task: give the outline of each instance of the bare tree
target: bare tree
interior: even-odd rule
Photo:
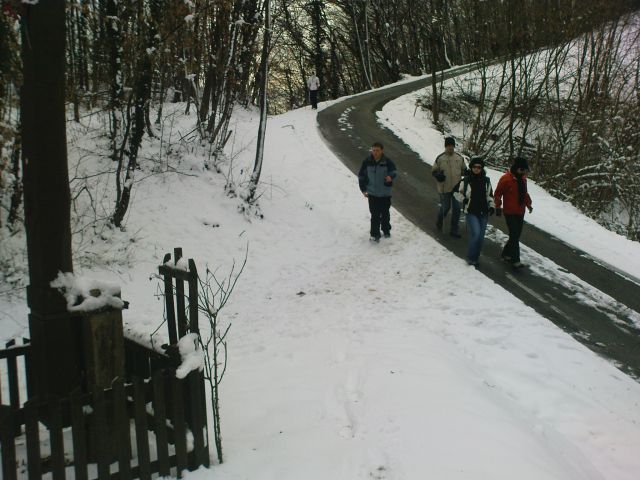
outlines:
[[[271,36],[271,23],[270,0],[265,0],[264,5],[265,19],[263,35],[263,45],[261,59],[261,66],[260,70],[261,74],[260,99],[260,119],[255,160],[253,171],[250,181],[249,190],[247,200],[250,204],[255,201],[255,197],[257,186],[261,175],[264,153],[264,143],[267,124],[267,91],[269,68],[269,56]]]
[[[199,290],[199,311],[203,313],[208,323],[208,330],[199,333],[199,339],[204,355],[204,365],[205,377],[210,387],[210,399],[212,406],[214,434],[214,442],[219,463],[223,462],[220,403],[220,386],[227,368],[227,337],[231,324],[222,322],[221,313],[228,302],[243,271],[247,261],[248,250],[242,264],[237,271],[235,261],[227,277],[221,279],[217,277],[215,273],[207,268],[205,276],[198,278]]]

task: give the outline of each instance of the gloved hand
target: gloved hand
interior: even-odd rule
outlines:
[[[497,217],[502,216],[502,208],[496,208],[495,210],[495,214]]]
[[[439,171],[434,171],[432,172],[432,176],[440,183],[445,181],[446,179],[446,178],[445,174],[441,171],[437,170]]]
[[[489,207],[489,216],[492,216],[495,212],[496,214],[496,209],[493,207]]]

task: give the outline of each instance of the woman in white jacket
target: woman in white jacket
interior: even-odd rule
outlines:
[[[458,191],[455,195],[457,200],[462,204],[462,210],[466,212],[466,221],[469,238],[467,254],[467,261],[477,269],[479,268],[479,258],[483,243],[489,216],[495,213],[493,194],[491,183],[484,169],[484,160],[480,157],[473,157],[469,163],[470,173],[463,178],[458,187]]]

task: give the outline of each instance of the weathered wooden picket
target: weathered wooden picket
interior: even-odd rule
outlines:
[[[193,470],[209,464],[208,428],[203,373],[195,370],[183,379],[176,378],[175,369],[180,363],[177,341],[188,332],[198,332],[197,272],[193,260],[188,260],[188,271],[176,265],[182,254],[181,249],[175,249],[175,262],[171,264],[171,255],[166,256],[158,271],[164,278],[167,325],[169,340],[164,353],[143,346],[131,340],[125,340],[126,362],[126,379],[115,378],[110,388],[85,393],[77,391],[66,397],[29,398],[29,372],[30,344],[17,345],[14,341],[8,343],[5,350],[0,350],[0,386],[3,382],[9,398],[3,398],[0,388],[0,442],[3,480],[36,479],[49,475],[54,480],[63,480],[72,474],[76,480],[151,479],[154,475],[179,477],[185,469]]]
[[[7,390],[9,394],[9,400],[2,399],[2,388],[0,388],[0,405],[12,408],[19,408],[21,404],[20,388],[20,384],[26,385],[26,392],[27,398],[30,390],[29,380],[26,376],[26,370],[28,372],[30,343],[28,339],[23,339],[23,345],[18,345],[15,339],[5,343],[5,349],[0,351],[0,385],[2,385],[2,378],[6,382]],[[23,382],[20,382],[20,371],[24,372],[25,378]],[[23,363],[19,369],[19,361]]]
[[[201,380],[197,372],[193,372],[184,379],[176,379],[174,369],[158,370],[148,381],[135,376],[131,383],[115,380],[112,388],[87,394],[77,392],[66,398],[52,398],[45,401],[36,398],[26,402],[21,409],[4,409],[0,415],[0,425],[2,453],[2,479],[16,480],[24,464],[29,479],[41,479],[43,474],[51,473],[54,480],[65,479],[72,468],[76,480],[122,478],[150,479],[152,474],[181,476],[182,470],[191,470],[210,463],[206,435],[206,422],[201,407],[187,404],[199,399],[184,397],[185,388],[196,388]],[[16,432],[18,428],[25,431],[26,448],[16,454]],[[48,455],[43,455],[40,442],[42,430],[46,430],[50,445]],[[111,474],[112,464],[117,464],[116,474]],[[188,409],[191,413],[189,421],[185,413]]]
[[[184,379],[176,379],[174,369],[157,370],[148,381],[135,376],[126,384],[121,380],[114,381],[113,388],[88,394],[73,393],[69,398],[31,399],[18,409],[3,405],[0,411],[0,443],[2,450],[2,478],[9,480],[17,479],[21,465],[27,464],[28,479],[41,479],[42,475],[51,472],[53,480],[66,478],[66,469],[72,467],[77,479],[135,478],[148,479],[154,473],[179,476],[184,469],[192,470],[209,463],[206,415],[200,396],[190,393],[202,391],[201,372],[193,372]],[[43,456],[40,447],[41,430],[46,430],[50,445],[50,453]],[[16,445],[26,441],[26,452],[16,456]],[[117,459],[117,475],[110,474],[113,458]],[[64,445],[63,431],[70,431],[71,437]],[[131,450],[134,440],[137,454],[132,459]],[[98,476],[87,473],[90,464]],[[114,445],[118,446],[117,453],[112,450]],[[130,418],[135,429],[130,429]],[[192,440],[187,441],[187,433]],[[154,445],[155,451],[149,452]]]
[[[187,333],[199,331],[198,318],[198,276],[195,262],[190,258],[187,263],[188,271],[179,267],[183,251],[178,247],[174,251],[174,262],[172,266],[170,254],[166,254],[163,260],[163,265],[159,266],[159,273],[164,277],[164,284],[169,341],[171,345],[175,345],[178,339]],[[185,299],[188,299],[188,319],[187,321]],[[189,293],[185,297],[185,283]],[[173,292],[175,287],[175,295],[168,295],[167,292]]]
[[[139,344],[134,341],[125,339],[125,348],[127,373],[147,377],[158,368],[170,366],[176,367],[179,362],[179,356],[177,345],[179,339],[188,333],[199,333],[198,312],[198,275],[194,260],[190,259],[186,263],[188,270],[181,268],[182,250],[176,247],[173,262],[170,254],[164,255],[163,264],[158,267],[159,272],[163,279],[166,322],[169,340],[168,344],[162,346],[164,351],[160,352]],[[202,394],[204,400],[204,389]]]

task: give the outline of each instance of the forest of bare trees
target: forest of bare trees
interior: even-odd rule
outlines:
[[[640,115],[640,57],[637,52],[640,41],[640,24],[637,15],[628,15],[606,22],[575,38],[557,42],[554,46],[535,50],[527,55],[510,55],[499,63],[494,60],[483,63],[476,73],[467,78],[453,81],[454,87],[445,89],[441,101],[445,115],[439,123],[434,112],[433,119],[444,132],[448,129],[447,122],[463,124],[464,149],[468,155],[484,155],[489,163],[499,168],[507,167],[514,155],[523,155],[530,160],[532,178],[557,197],[570,202],[608,228],[635,240],[640,239],[640,185],[634,173],[639,163],[640,139],[638,119]],[[432,93],[419,101],[432,111],[434,101]]]
[[[224,175],[226,197],[240,197],[238,210],[262,219],[258,202],[268,116],[308,105],[306,80],[313,71],[321,80],[320,100],[329,100],[394,83],[406,75],[431,75],[433,83],[419,103],[431,114],[432,126],[450,134],[450,124],[462,125],[461,150],[468,155],[482,155],[491,167],[506,168],[516,154],[528,157],[532,179],[559,198],[568,201],[610,229],[640,242],[640,118],[640,0],[0,0],[0,281],[7,296],[26,287],[31,329],[34,318],[48,321],[67,312],[68,304],[50,285],[58,272],[72,273],[74,264],[126,263],[135,242],[135,219],[128,222],[139,183],[152,175],[194,177]],[[222,463],[222,443],[218,387],[226,368],[226,330],[217,320],[247,262],[248,249],[239,271],[220,281],[209,268],[200,280],[200,304],[189,295],[189,321],[196,322],[198,310],[209,322],[210,336],[199,341],[208,353],[203,362],[212,401],[216,454]],[[259,113],[253,172],[244,171],[243,194],[234,182],[229,144],[234,145],[234,112],[244,108]],[[479,66],[468,77],[442,81],[441,71],[465,63]],[[171,401],[173,433],[186,426],[180,412],[182,389],[177,387]],[[42,327],[29,348],[50,342],[57,352],[67,350]],[[185,312],[184,286],[175,286],[177,308]],[[49,421],[59,424],[60,410],[50,410]],[[210,229],[221,226],[208,218],[197,220]],[[122,420],[129,426],[122,386]],[[47,364],[51,359],[40,353],[29,356]],[[64,476],[64,454],[56,455],[60,470]],[[153,428],[165,423],[164,413],[157,415]],[[166,203],[176,198],[168,185]],[[135,402],[145,420],[145,403]],[[177,116],[182,129],[172,136]],[[120,462],[130,452],[122,444]],[[167,290],[171,314],[174,296]],[[189,218],[199,205],[189,205]],[[110,232],[121,241],[110,243]],[[99,244],[93,251],[83,246]]]
[[[273,114],[306,104],[305,78],[314,70],[322,81],[321,100],[343,96],[399,80],[402,74],[423,74],[474,61],[510,58],[505,71],[505,89],[520,89],[518,82],[525,81],[527,68],[523,55],[541,47],[556,47],[552,67],[558,63],[568,42],[586,32],[593,32],[584,46],[585,51],[601,50],[596,69],[585,71],[575,86],[578,95],[569,110],[585,112],[581,121],[592,123],[604,115],[631,119],[633,108],[621,96],[616,99],[601,95],[603,86],[615,90],[618,79],[608,60],[612,39],[598,38],[598,30],[607,20],[616,20],[639,5],[634,0],[508,0],[497,2],[474,0],[241,0],[144,0],[124,2],[113,0],[67,0],[66,5],[66,98],[68,123],[99,112],[109,115],[102,134],[108,139],[113,171],[114,202],[107,219],[115,228],[123,226],[135,186],[141,142],[158,137],[166,102],[183,102],[185,113],[193,114],[193,128],[214,164],[231,135],[229,124],[234,107],[260,104],[261,89],[267,85],[261,59],[266,44],[270,62],[266,107]],[[16,0],[3,0],[0,21],[0,225],[7,232],[19,231],[22,220],[22,158],[20,116],[20,89],[22,82],[21,44],[30,37],[23,27],[33,5]],[[557,141],[538,153],[541,162],[563,161],[551,175],[547,170],[543,178],[552,189],[561,190],[559,173],[587,172],[579,162],[601,157],[604,143],[586,142],[567,156],[566,141]],[[509,151],[520,148],[514,144],[514,125],[522,110],[542,102],[553,112],[565,101],[548,89],[528,90],[526,102],[511,93],[506,115],[500,108],[495,112],[508,122]],[[489,126],[482,124],[483,112],[473,124],[471,145],[478,151],[487,149],[487,139],[495,137]],[[435,89],[431,107],[437,123],[440,97]],[[552,123],[560,139],[567,137],[559,117]],[[607,203],[616,192],[598,191],[598,200]],[[570,124],[571,132],[585,136],[577,121]],[[271,27],[265,30],[265,8],[269,8]],[[633,134],[633,120],[625,121],[623,127]],[[572,200],[582,205],[587,201],[576,195]],[[611,123],[601,122],[601,130],[606,130]],[[606,148],[618,148],[609,141]],[[578,184],[581,176],[571,175]],[[485,113],[493,108],[487,102]],[[271,41],[264,42],[266,32]]]
[[[313,69],[325,84],[323,95],[329,99],[398,81],[402,74],[424,74],[452,66],[519,53],[569,40],[611,18],[615,18],[639,5],[638,1],[558,0],[509,0],[498,2],[475,0],[339,0],[317,1],[282,0],[274,3],[274,46],[270,97],[273,111],[280,111],[303,105],[305,101],[304,80]]]

